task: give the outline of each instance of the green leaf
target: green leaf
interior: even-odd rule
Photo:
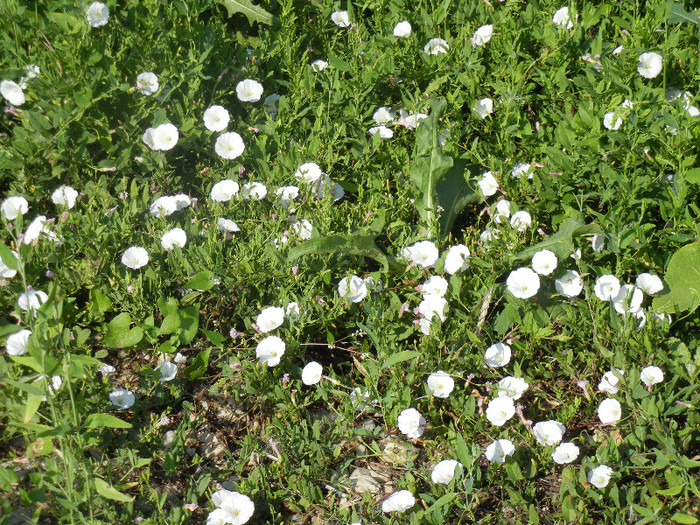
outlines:
[[[689,515],[681,513],[675,513],[671,516],[671,520],[677,523],[686,524],[694,524],[698,523],[698,519]]]
[[[126,495],[121,492],[117,490],[107,482],[99,478],[94,479],[96,489],[99,494],[105,498],[116,501],[125,502],[133,502],[134,498]]]
[[[468,449],[466,442],[461,434],[456,434],[456,448],[457,458],[464,467],[468,468],[473,465],[473,458]]]
[[[571,253],[575,251],[575,245],[573,239],[582,236],[596,234],[603,234],[602,230],[597,225],[585,225],[578,220],[573,218],[567,218],[560,224],[556,233],[546,238],[537,244],[526,249],[519,253],[516,257],[517,260],[530,259],[537,252],[544,249],[550,250],[561,260],[567,258]]]
[[[179,312],[173,312],[165,317],[159,329],[159,335],[165,335],[172,334],[180,328],[181,322]]]
[[[475,191],[468,182],[467,177],[468,172],[466,162],[458,158],[452,167],[445,173],[443,178],[437,183],[436,190],[437,204],[442,210],[439,219],[441,237],[445,239],[449,236],[455,221],[459,214],[463,211],[467,204],[478,202],[480,198],[478,192]]]
[[[89,88],[85,89],[75,93],[74,98],[76,104],[80,107],[84,108],[88,107],[91,103],[93,99],[93,91]]]
[[[132,428],[133,425],[120,419],[113,415],[101,413],[94,413],[96,414],[91,414],[86,418],[84,426],[91,429],[98,428],[121,428],[125,429]]]
[[[42,398],[46,395],[46,391],[38,386],[32,383],[22,383],[14,380],[6,376],[2,381],[6,383],[33,396],[37,397]]]
[[[359,255],[371,258],[380,263],[385,271],[391,266],[396,269],[402,268],[397,262],[390,258],[381,250],[375,245],[375,236],[349,235],[340,235],[336,235],[316,238],[308,240],[289,251],[287,257],[288,261],[291,262],[304,255],[313,254],[338,253]]]
[[[185,374],[188,379],[192,381],[199,379],[204,376],[208,367],[211,348],[209,348],[197,354],[190,365],[185,370]]]
[[[420,356],[420,352],[406,350],[408,351],[401,351],[393,354],[382,363],[382,368],[385,369],[389,368],[397,364]]]
[[[15,472],[4,467],[0,465],[0,490],[4,491],[8,491],[13,483],[17,483],[19,480],[19,478]]]
[[[696,25],[700,30],[700,16],[695,12],[686,12],[682,2],[669,2],[671,4],[670,13],[668,21],[673,24],[678,23],[690,23]]]
[[[202,330],[202,331],[209,342],[216,346],[221,347],[226,339],[226,337],[216,332],[206,330]]]
[[[330,65],[339,71],[343,72],[352,71],[352,66],[348,62],[336,56],[329,54],[328,57],[328,61]]]
[[[670,313],[676,311],[695,310],[700,304],[700,243],[695,243],[681,247],[671,258],[664,279],[669,289],[668,293],[654,298],[653,309],[658,311]]]
[[[143,330],[139,327],[130,328],[131,324],[131,319],[129,314],[125,312],[116,316],[108,323],[106,332],[101,343],[111,347],[122,348],[134,346],[140,342],[143,337]]]
[[[666,489],[656,490],[656,494],[664,496],[673,496],[677,495],[682,491],[685,486],[685,484],[679,484]]]
[[[695,184],[700,184],[700,168],[693,168],[695,169],[688,170],[685,174],[685,179],[688,183]]]
[[[276,20],[274,16],[260,7],[252,4],[249,0],[218,0],[227,10],[229,18],[230,17],[237,13],[243,13],[247,18],[249,23],[258,22],[268,25],[272,25]]]
[[[192,289],[196,290],[205,291],[211,289],[215,284],[213,280],[214,274],[213,272],[207,270],[197,273],[189,282],[187,282],[184,286],[185,289]]]
[[[6,267],[12,270],[19,270],[19,262],[16,256],[13,254],[11,249],[4,244],[0,242],[0,258]]]
[[[108,311],[112,310],[112,303],[110,299],[103,293],[97,289],[92,289],[90,292],[90,311],[93,316],[101,316]]]

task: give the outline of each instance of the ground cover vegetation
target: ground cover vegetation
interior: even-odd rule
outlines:
[[[700,21],[689,2],[428,1],[368,0],[355,2],[195,0],[6,2],[0,6],[0,89],[4,111],[0,118],[0,305],[0,523],[697,523],[700,509],[699,475],[700,257],[698,60]]]

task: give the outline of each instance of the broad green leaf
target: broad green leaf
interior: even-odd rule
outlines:
[[[456,219],[468,204],[478,202],[480,197],[478,193],[472,188],[467,179],[469,173],[466,162],[458,158],[452,167],[448,169],[441,180],[437,183],[436,190],[437,204],[442,210],[439,217],[440,233],[442,238],[446,239],[449,235]]]
[[[401,351],[393,354],[384,361],[382,368],[386,369],[391,367],[397,364],[420,356],[420,352],[407,350],[405,351]]]
[[[213,272],[206,270],[200,272],[190,279],[190,281],[185,284],[183,288],[204,291],[211,289],[215,284],[213,280],[214,274]]]
[[[202,330],[206,338],[214,345],[219,347],[223,345],[223,344],[226,339],[226,337],[216,332],[206,330]]]
[[[0,242],[0,258],[4,264],[6,266],[10,269],[15,271],[19,270],[19,262],[16,256],[13,254],[11,249],[4,244]]]
[[[698,523],[698,519],[692,516],[686,514],[680,513],[675,513],[671,516],[671,520],[677,523],[686,524],[692,525]]]
[[[140,342],[143,337],[143,330],[139,327],[130,328],[131,324],[131,319],[129,314],[125,312],[116,316],[108,323],[106,332],[101,343],[111,347],[122,348],[134,346]]]
[[[678,23],[690,23],[696,25],[700,30],[700,17],[697,12],[686,12],[682,2],[671,2],[670,15],[668,21],[673,24]]]
[[[25,410],[23,420],[24,423],[28,423],[32,420],[43,400],[44,396],[39,396],[28,394],[27,399],[25,406]]]
[[[209,348],[197,354],[190,364],[185,370],[185,374],[188,379],[192,381],[199,379],[204,376],[208,367],[211,348]]]
[[[199,304],[180,309],[179,313],[181,325],[178,334],[180,338],[180,344],[189,344],[196,336],[199,326]]]
[[[437,509],[439,509],[447,505],[451,502],[458,497],[458,493],[450,492],[441,497],[426,510],[426,513],[430,513]]]
[[[700,242],[681,247],[671,258],[664,279],[669,289],[668,293],[654,298],[653,309],[658,311],[670,313],[677,311],[695,310],[700,304]]]
[[[688,183],[695,184],[700,184],[700,168],[695,168],[690,170],[685,173],[685,179]]]
[[[250,0],[218,0],[227,10],[229,18],[230,17],[237,13],[245,14],[251,26],[254,21],[268,25],[272,25],[275,20],[274,16],[260,7],[252,4]]]
[[[132,424],[128,423],[113,415],[101,413],[94,413],[96,414],[91,414],[86,418],[84,426],[87,428],[123,428],[125,429],[132,428]]]
[[[352,71],[352,66],[348,62],[332,54],[328,54],[328,61],[331,66],[339,71],[343,72]]]
[[[666,496],[673,496],[677,495],[682,491],[685,486],[685,484],[678,484],[667,489],[663,489],[659,490],[656,491],[656,494]]]
[[[133,502],[134,498],[126,495],[121,492],[117,490],[107,482],[99,478],[94,479],[96,489],[99,494],[105,498],[116,501],[125,502]]]
[[[516,257],[517,260],[530,259],[537,252],[544,249],[551,250],[561,260],[569,256],[575,249],[574,238],[587,235],[602,234],[602,230],[597,225],[585,225],[578,220],[573,218],[567,218],[560,224],[556,233],[546,238],[537,244],[526,249],[519,253]]]
[[[180,317],[179,312],[173,312],[165,317],[159,329],[159,335],[164,335],[171,334],[178,330],[181,325],[181,321]]]
[[[462,435],[458,433],[456,436],[456,448],[457,458],[464,467],[469,468],[473,465],[473,458],[470,453],[465,440]]]
[[[19,478],[15,472],[4,467],[0,465],[0,490],[4,491],[8,491],[13,483],[17,483],[19,480]]]
[[[304,255],[334,253],[351,254],[363,256],[371,258],[380,263],[385,271],[391,266],[395,268],[400,268],[400,265],[390,258],[381,250],[375,245],[375,236],[349,235],[339,235],[330,236],[311,239],[290,250],[287,257],[290,262]]]
[[[42,398],[46,395],[46,391],[43,388],[32,383],[24,383],[16,381],[6,376],[3,380],[7,384],[25,392],[32,396]]]
[[[112,303],[110,299],[103,293],[97,289],[92,289],[90,292],[90,312],[95,316],[101,316],[108,311],[112,310]]]

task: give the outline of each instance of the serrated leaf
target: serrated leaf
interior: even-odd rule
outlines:
[[[105,498],[116,501],[125,502],[133,502],[134,498],[126,495],[121,492],[117,490],[111,485],[105,481],[99,478],[94,478],[96,491]]]
[[[465,161],[458,159],[451,168],[446,171],[442,179],[437,183],[436,190],[437,204],[442,209],[439,220],[441,238],[446,239],[449,235],[456,219],[468,204],[478,202],[480,197],[467,180],[468,169]]]
[[[227,10],[229,18],[238,13],[244,14],[247,18],[249,23],[258,22],[268,25],[272,25],[276,18],[270,13],[258,6],[254,5],[248,0],[218,0],[219,3],[223,5]]]
[[[657,311],[671,313],[678,311],[695,310],[700,304],[700,243],[695,243],[681,247],[671,258],[665,275],[664,280],[669,289],[668,293],[654,298],[653,309]]]
[[[118,428],[127,429],[132,428],[132,424],[124,421],[113,415],[101,413],[94,413],[96,414],[91,414],[86,418],[84,426],[91,429],[98,428]]]
[[[389,259],[385,253],[376,246],[374,236],[351,235],[334,235],[332,236],[322,237],[311,239],[290,250],[287,256],[288,261],[291,262],[304,255],[315,254],[339,253],[359,255],[371,258],[380,263],[385,271],[391,266],[397,268],[401,267],[394,261]]]

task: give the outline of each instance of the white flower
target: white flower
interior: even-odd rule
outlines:
[[[442,297],[436,295],[428,294],[423,296],[423,299],[419,305],[418,309],[420,314],[428,321],[432,321],[433,317],[437,315],[441,322],[445,320],[444,310],[448,302]]]
[[[233,525],[242,525],[249,521],[253,514],[255,509],[254,503],[248,496],[232,491],[222,489],[215,492],[212,496],[212,502],[218,507],[214,511],[210,513],[207,519],[207,525],[222,525],[226,524]]]
[[[608,398],[601,402],[598,408],[597,413],[600,420],[603,424],[613,424],[618,422],[621,418],[621,405],[616,399]]]
[[[292,229],[296,235],[297,235],[303,240],[307,240],[311,239],[313,231],[313,224],[311,220],[306,219],[302,219],[292,224]]]
[[[445,54],[449,51],[449,46],[447,42],[443,39],[439,38],[434,38],[429,40],[424,47],[424,52],[429,55]]]
[[[77,198],[79,194],[76,190],[69,186],[61,186],[54,191],[51,196],[52,202],[57,205],[61,205],[65,206],[69,209],[72,209],[74,206]]]
[[[141,247],[130,247],[122,254],[121,263],[131,269],[138,269],[146,265],[149,261],[149,256],[147,251]]]
[[[153,149],[157,151],[166,151],[170,150],[178,143],[179,135],[177,128],[172,123],[165,123],[156,127],[152,132],[152,137]]]
[[[184,194],[178,194],[172,197],[175,199],[176,207],[178,211],[190,206],[192,201],[188,195]]]
[[[531,164],[527,163],[517,163],[512,169],[511,173],[513,178],[520,179],[523,175],[527,175],[528,180],[533,178],[533,172],[531,169]]]
[[[382,511],[385,513],[396,512],[401,513],[413,507],[415,503],[415,498],[409,490],[401,490],[392,494],[382,502]]]
[[[267,96],[263,101],[263,105],[269,108],[265,111],[270,115],[276,115],[277,111],[276,103],[282,98],[279,94],[274,93]]]
[[[491,171],[486,171],[488,172],[483,173],[481,178],[477,182],[484,196],[490,196],[494,195],[497,191],[499,186],[498,182],[493,175]]]
[[[454,479],[456,470],[460,477],[463,471],[463,467],[460,462],[452,459],[440,461],[433,469],[431,475],[431,479],[434,483],[449,484]]]
[[[558,444],[561,440],[566,430],[565,426],[557,421],[550,420],[536,423],[533,428],[533,433],[537,442],[544,446],[552,446]]]
[[[497,463],[504,463],[507,456],[512,456],[515,450],[513,443],[507,439],[498,439],[487,446],[484,453],[485,457],[490,461]]]
[[[324,173],[321,178],[319,182],[317,182],[318,186],[318,189],[316,193],[317,198],[322,199],[328,194],[332,194],[333,201],[335,202],[343,198],[345,194],[343,187],[339,184],[334,182]]]
[[[636,279],[636,286],[644,292],[650,295],[655,294],[663,290],[663,283],[661,279],[657,276],[652,274],[646,273],[641,273]]]
[[[20,106],[25,103],[26,99],[22,87],[14,81],[4,80],[0,84],[0,94],[11,104],[15,106]]]
[[[156,150],[156,145],[154,141],[154,136],[155,128],[147,128],[144,133],[142,137],[142,141],[152,150]]]
[[[244,142],[239,134],[235,132],[227,132],[220,135],[215,142],[215,152],[221,157],[225,159],[232,160],[240,156],[244,152],[245,148]]]
[[[422,288],[422,293],[428,295],[436,295],[443,298],[447,291],[448,286],[448,282],[444,278],[440,276],[431,276],[427,281],[423,283]]]
[[[552,457],[556,464],[566,464],[570,463],[574,461],[578,458],[579,454],[579,448],[573,443],[568,442],[566,443],[562,443],[556,447],[552,453]]]
[[[203,119],[205,127],[210,131],[216,132],[223,131],[227,127],[230,120],[230,115],[227,109],[219,105],[215,105],[210,107],[204,112]]]
[[[178,351],[173,359],[173,361],[178,365],[180,365],[185,363],[187,359],[188,358],[179,352]]]
[[[553,23],[558,26],[563,27],[567,29],[573,29],[573,24],[570,19],[568,7],[563,7],[556,11],[553,17]]]
[[[356,410],[363,411],[369,411],[372,405],[373,404],[377,403],[377,399],[372,399],[369,391],[360,387],[355,387],[352,392],[349,393],[349,398],[353,406]]]
[[[355,275],[345,277],[339,281],[337,290],[340,297],[346,299],[351,302],[358,303],[362,301],[366,296],[368,292],[365,280]]]
[[[333,12],[331,16],[331,20],[339,27],[344,28],[350,27],[349,15],[348,12],[343,10],[344,11],[337,11]]]
[[[604,116],[603,120],[603,124],[606,129],[616,131],[621,127],[623,122],[621,117],[615,118],[615,112],[607,112]]]
[[[519,231],[525,231],[532,223],[532,217],[527,211],[521,210],[514,213],[511,218],[510,222],[511,226]]]
[[[466,246],[459,244],[449,248],[446,255],[444,265],[444,271],[451,275],[461,272],[469,268],[469,263],[470,251]]]
[[[396,114],[390,108],[386,107],[380,107],[373,113],[373,118],[376,123],[381,126],[383,124],[392,123],[396,118]]]
[[[181,248],[184,247],[187,241],[187,237],[185,231],[180,228],[174,228],[163,234],[161,241],[161,246],[166,250],[173,250],[176,245]]]
[[[267,196],[267,190],[266,186],[259,182],[248,182],[243,185],[241,191],[241,196],[246,199],[258,201],[261,200]]]
[[[420,123],[420,121],[428,117],[429,116],[423,113],[412,114],[408,114],[404,109],[399,109],[399,117],[396,122],[398,125],[406,127],[410,129],[416,129]]]
[[[492,99],[488,98],[484,98],[479,100],[478,100],[474,110],[479,116],[480,118],[485,119],[489,115],[493,113],[493,103]]]
[[[407,38],[410,36],[412,29],[411,24],[407,21],[404,21],[397,23],[393,30],[393,35],[400,38]]]
[[[498,238],[500,234],[500,230],[493,228],[486,228],[480,235],[480,242],[484,248],[488,248],[489,243],[493,240]]]
[[[387,139],[392,138],[394,134],[393,130],[384,126],[376,126],[369,128],[368,132],[372,137],[378,132],[381,139]]]
[[[328,64],[327,62],[319,59],[319,60],[312,62],[311,67],[314,72],[318,72],[322,71],[327,68]]]
[[[624,47],[625,46],[621,45],[617,47],[612,51],[613,56],[614,55],[617,55],[621,53],[624,49]]]
[[[305,385],[310,386],[316,384],[321,380],[322,374],[322,365],[317,362],[313,361],[305,366],[302,371],[302,381]]]
[[[177,204],[177,200],[172,196],[163,196],[158,198],[153,202],[149,208],[150,213],[152,213],[157,218],[169,216],[173,213],[178,210]]]
[[[606,487],[609,483],[613,472],[612,468],[611,468],[606,465],[600,465],[589,471],[587,479],[589,483],[600,489]]]
[[[214,185],[209,193],[212,200],[220,202],[226,202],[228,201],[239,192],[239,185],[235,181],[228,179],[224,179]]]
[[[267,363],[268,367],[273,367],[278,365],[285,351],[285,344],[278,336],[269,336],[259,342],[256,348],[256,357],[260,360],[261,364]]]
[[[26,79],[29,80],[38,77],[41,71],[39,66],[35,64],[30,64],[26,66],[25,71]]]
[[[655,78],[661,72],[663,65],[663,61],[662,56],[654,52],[648,52],[640,55],[637,69],[639,74],[644,77],[650,79]]]
[[[98,372],[102,373],[104,375],[108,375],[115,372],[117,370],[114,366],[106,364],[103,364],[97,368]]]
[[[256,324],[262,333],[267,333],[277,328],[283,324],[285,314],[283,308],[271,306],[263,309],[256,318]]]
[[[150,72],[143,72],[138,75],[136,79],[136,89],[141,93],[148,96],[152,95],[158,91],[159,87],[158,77],[154,73]]]
[[[529,385],[524,379],[520,377],[507,376],[498,381],[498,396],[504,396],[509,397],[514,400],[520,399],[525,391],[528,389]]]
[[[512,398],[505,396],[500,396],[491,400],[488,405],[486,411],[486,417],[494,426],[503,426],[515,413],[515,406]]]
[[[17,274],[17,270],[9,268],[0,257],[0,278],[7,279],[11,279]],[[11,252],[15,259],[19,260],[19,254],[13,250]]]
[[[558,261],[556,255],[549,250],[543,249],[534,254],[532,258],[532,267],[537,274],[544,275],[550,275],[557,267]]]
[[[616,394],[620,388],[620,378],[617,376],[622,376],[624,373],[624,371],[620,369],[616,369],[615,371],[611,370],[603,374],[602,378],[598,386],[598,390],[612,395]]]
[[[643,300],[643,295],[642,291],[633,285],[629,284],[626,284],[621,286],[618,293],[613,300],[613,306],[618,313],[623,314],[636,312],[641,308],[641,304]]]
[[[135,395],[130,391],[122,388],[118,388],[109,393],[109,398],[113,405],[121,409],[125,409],[129,408],[134,405],[135,401]]]
[[[506,199],[502,199],[497,202],[495,206],[494,221],[500,224],[502,218],[510,218],[510,202]]]
[[[654,366],[650,366],[641,370],[640,379],[645,385],[649,387],[653,385],[661,382],[664,380],[664,376],[663,371],[658,367]]]
[[[488,365],[495,368],[506,366],[510,361],[512,353],[510,346],[504,343],[496,343],[487,348],[484,358]]]
[[[614,300],[620,290],[620,284],[618,278],[612,275],[607,274],[598,278],[594,286],[594,290],[597,297],[602,301]]]
[[[520,268],[511,272],[506,282],[508,289],[516,298],[527,299],[534,296],[538,292],[540,285],[539,277],[535,272],[528,268]]]
[[[256,102],[261,99],[264,89],[261,83],[251,79],[245,79],[237,84],[236,91],[238,99],[243,102]]]
[[[20,215],[25,215],[28,211],[28,202],[24,197],[18,196],[10,196],[3,200],[2,204],[0,206],[1,211],[6,220],[11,221],[15,219]]]
[[[437,372],[430,374],[427,380],[427,385],[432,395],[439,398],[447,398],[454,388],[454,381],[451,376],[442,370],[438,370]]]
[[[43,233],[50,238],[56,239],[56,235],[47,228],[46,224],[47,220],[45,215],[40,215],[33,220],[28,226],[24,234],[24,237],[21,243],[27,244],[31,244],[40,237],[42,233]]]
[[[419,241],[411,246],[404,248],[402,252],[402,256],[409,261],[424,268],[429,268],[434,266],[439,257],[439,252],[435,244],[431,241]]]
[[[427,423],[424,417],[414,408],[409,408],[402,411],[398,418],[398,427],[401,432],[411,439],[417,439],[424,433]]]
[[[567,270],[563,276],[555,280],[555,287],[557,292],[568,297],[574,297],[579,295],[583,288],[583,281],[578,273],[573,270]]]
[[[48,300],[47,294],[43,291],[31,289],[19,295],[18,300],[18,305],[22,310],[35,312],[40,306]]]
[[[605,236],[600,234],[596,234],[591,237],[591,242],[592,248],[594,252],[600,252],[604,249],[605,243]]]
[[[296,186],[283,186],[276,190],[275,194],[280,197],[280,202],[283,207],[287,209],[291,206],[292,200],[296,198],[299,194],[299,188]]]
[[[168,382],[174,379],[177,373],[177,366],[175,363],[168,361],[163,361],[155,368],[160,372],[160,376],[159,381],[164,382]]]
[[[94,2],[86,9],[86,17],[89,24],[93,27],[100,27],[106,25],[108,21],[109,17],[109,9],[104,3],[98,2]]]
[[[296,171],[294,175],[296,179],[297,179],[308,184],[315,183],[322,177],[323,173],[318,165],[312,162],[301,165]]]
[[[301,315],[299,303],[297,302],[290,302],[285,308],[285,317],[292,323],[297,320]]]
[[[225,233],[233,233],[241,231],[237,224],[233,221],[229,219],[223,218],[218,218],[218,224],[220,232]]]
[[[8,355],[15,356],[23,355],[29,351],[27,347],[29,338],[33,333],[29,330],[24,329],[7,337],[6,344],[6,350]]]
[[[470,39],[471,45],[478,47],[483,45],[490,41],[493,33],[493,25],[489,24],[488,25],[484,25],[478,28]]]

